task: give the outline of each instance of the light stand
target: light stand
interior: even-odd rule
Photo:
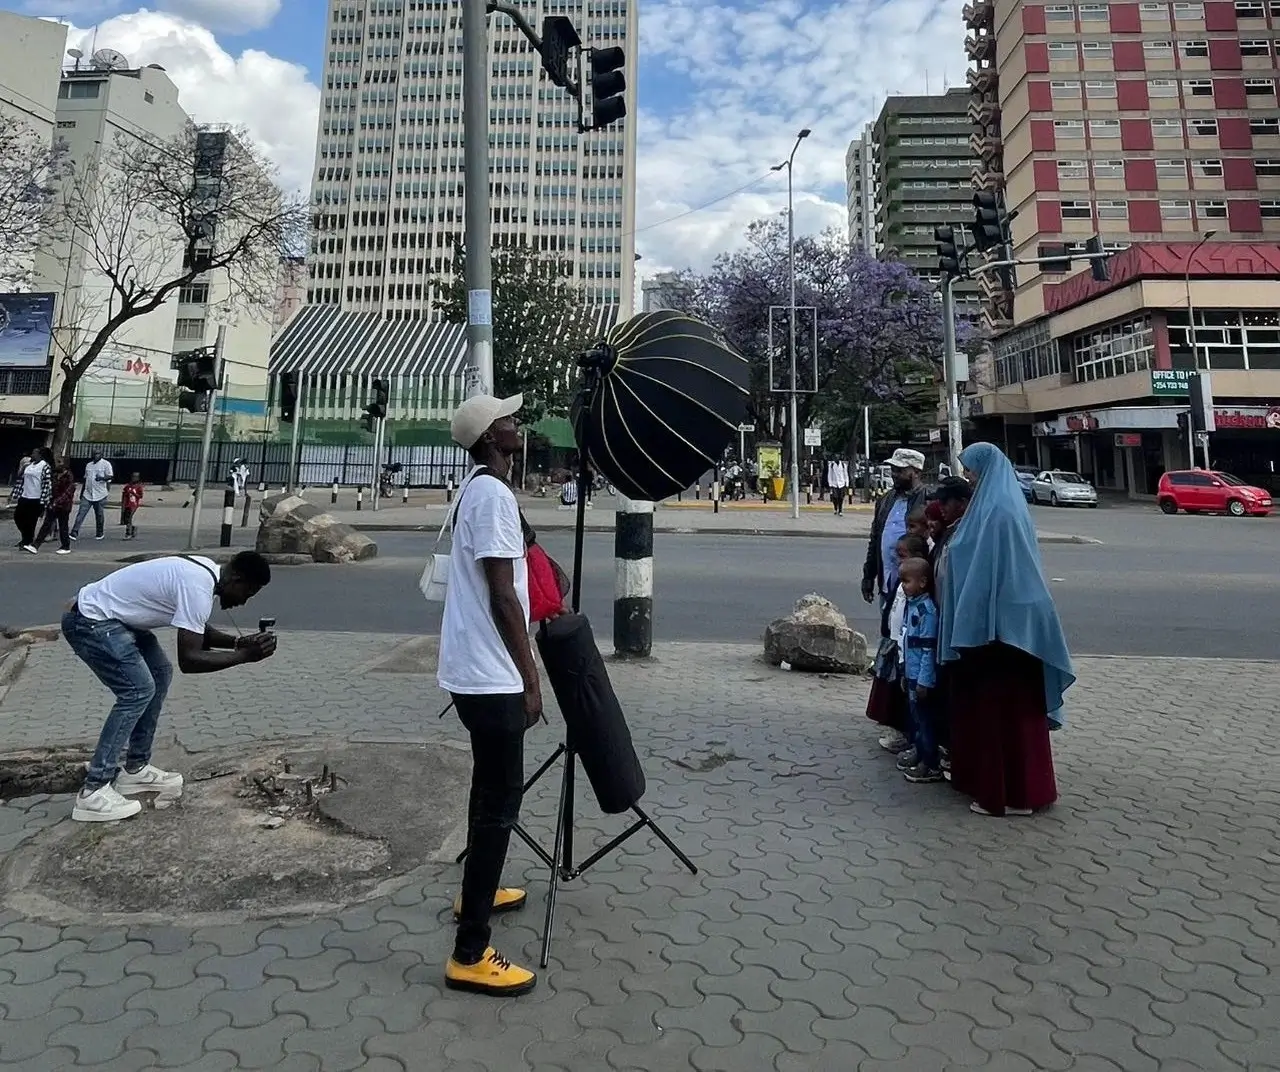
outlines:
[[[570,733],[566,732],[565,740],[525,783],[524,792],[532,788],[562,755],[564,762],[553,849],[549,854],[517,822],[512,830],[550,869],[540,966],[548,967],[556,901],[560,882],[577,878],[633,836],[646,828],[653,832],[692,875],[698,873],[694,863],[637,803],[629,808],[636,818],[632,824],[576,866],[573,862],[575,783],[578,753]],[[579,447],[576,514],[571,600],[574,613],[580,613],[587,493],[591,483],[588,462],[588,414],[605,372],[617,357],[612,348],[602,345],[580,357],[579,364],[583,371],[578,397],[575,436]],[[469,848],[458,856],[457,863],[465,859]]]

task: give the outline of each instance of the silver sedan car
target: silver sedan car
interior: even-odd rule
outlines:
[[[1098,498],[1096,490],[1088,481],[1077,473],[1053,470],[1041,472],[1031,483],[1032,502],[1037,504],[1044,503],[1054,506],[1078,505],[1096,508],[1098,504]]]

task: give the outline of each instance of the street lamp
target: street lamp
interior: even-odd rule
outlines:
[[[1216,235],[1217,230],[1211,230],[1204,233],[1186,260],[1184,275],[1184,288],[1189,321],[1189,340],[1192,351],[1193,372],[1200,370],[1195,318],[1196,316],[1190,288],[1190,275],[1195,255],[1203,245]],[[1189,409],[1187,429],[1191,467],[1195,468],[1195,444],[1196,434],[1192,429]],[[1209,448],[1206,434],[1203,444],[1203,451],[1205,458],[1204,468],[1209,469]]]
[[[797,391],[797,323],[793,183],[793,162],[800,143],[812,133],[808,127],[798,133],[795,144],[787,160],[774,166],[771,170],[776,171],[786,169],[788,182],[788,244],[789,266],[789,339],[790,382],[789,422],[791,465],[792,519],[799,519],[800,515],[798,454],[799,450]]]

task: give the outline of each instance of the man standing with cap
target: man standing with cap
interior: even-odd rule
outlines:
[[[483,395],[465,400],[451,421],[451,438],[468,452],[476,466],[461,487],[455,510],[448,585],[441,630],[438,684],[451,695],[459,717],[470,736],[474,764],[468,816],[468,846],[461,893],[453,905],[458,926],[453,953],[446,965],[445,980],[449,988],[500,996],[526,993],[536,985],[536,974],[509,961],[491,946],[490,914],[517,909],[526,902],[525,890],[500,887],[511,831],[518,818],[524,779],[523,735],[542,715],[540,680],[529,637],[530,608],[525,543],[518,504],[507,479],[521,440],[514,416],[522,405],[522,395],[501,399]]]
[[[881,636],[888,636],[888,612],[898,585],[898,562],[895,546],[907,531],[907,517],[925,501],[925,491],[920,477],[926,460],[919,451],[899,447],[889,459],[893,489],[878,502],[874,515],[864,568],[861,590],[862,598],[869,603],[874,602],[878,588],[881,598]],[[898,752],[906,748],[910,743],[898,727],[890,727],[879,743],[889,751]]]

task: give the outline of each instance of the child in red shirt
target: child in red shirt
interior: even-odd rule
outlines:
[[[121,523],[125,528],[125,539],[131,539],[136,537],[138,531],[133,523],[133,519],[137,510],[141,506],[144,496],[143,486],[140,479],[140,474],[135,472],[131,476],[130,481],[123,487],[121,506]]]

